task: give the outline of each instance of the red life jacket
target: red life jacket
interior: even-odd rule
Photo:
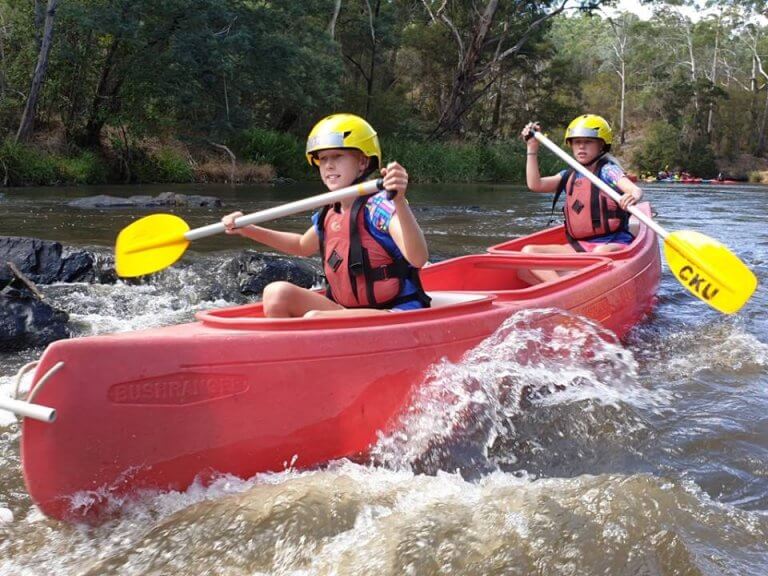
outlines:
[[[566,235],[571,243],[577,240],[587,240],[624,230],[628,232],[628,222],[629,214],[621,208],[615,201],[605,194],[586,177],[578,177],[575,170],[569,169],[563,177],[553,202],[553,209],[562,192],[566,191],[566,199],[564,208],[566,231]],[[592,170],[597,176],[605,164],[610,163],[609,159],[603,157],[596,162]]]
[[[347,308],[378,308],[387,309],[402,303],[417,300],[425,307],[429,306],[430,299],[422,289],[418,270],[409,264],[405,258],[391,251],[369,232],[365,206],[372,195],[357,198],[348,211],[341,212],[338,205],[323,207],[317,221],[323,266],[328,285],[326,296]],[[411,280],[413,289],[407,294],[403,294],[406,279]]]

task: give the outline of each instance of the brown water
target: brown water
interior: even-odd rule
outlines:
[[[223,476],[210,486],[194,486],[183,493],[152,494],[125,507],[121,517],[96,529],[62,524],[41,517],[25,493],[19,458],[19,428],[13,416],[0,412],[0,574],[506,574],[625,574],[629,575],[768,574],[768,294],[767,189],[758,186],[646,186],[660,223],[670,230],[694,228],[733,247],[756,273],[762,286],[738,315],[724,318],[689,295],[665,269],[653,317],[633,331],[625,344],[601,343],[586,360],[580,346],[600,329],[586,322],[560,342],[545,342],[529,321],[535,311],[518,315],[458,364],[435,365],[411,413],[394,436],[382,437],[374,449],[375,466],[336,461],[321,470],[262,475],[246,480]],[[240,239],[219,237],[196,242],[182,262],[143,286],[58,285],[43,288],[48,298],[71,314],[77,334],[95,334],[187,321],[198,308],[228,305],[218,286],[232,281],[224,263],[241,248],[253,246]],[[410,197],[435,259],[475,252],[508,237],[538,230],[549,222],[549,199],[510,186],[415,186]],[[116,233],[138,215],[127,211],[93,212],[65,208],[67,198],[98,194],[156,194],[169,188],[9,189],[0,200],[0,234],[36,236],[107,253]],[[220,211],[190,210],[180,213],[193,227],[213,222],[230,208],[250,212],[319,192],[315,186],[301,185],[288,188],[181,187],[176,191],[220,196],[228,206]],[[41,351],[0,356],[0,393],[10,393],[12,374]],[[516,351],[530,344],[561,347],[558,363],[520,362]],[[567,388],[520,410],[517,395],[528,383]],[[279,222],[282,229],[301,231],[309,225],[306,214]]]

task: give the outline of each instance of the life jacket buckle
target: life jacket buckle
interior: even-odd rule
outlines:
[[[362,262],[351,262],[347,265],[350,271],[354,276],[361,276],[364,272],[364,268]]]

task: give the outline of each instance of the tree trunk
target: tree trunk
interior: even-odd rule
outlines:
[[[0,15],[0,100],[4,100],[5,98],[7,80],[6,71],[6,63],[4,46],[5,36],[6,36],[5,21],[1,13]]]
[[[30,90],[19,127],[16,136],[16,142],[23,142],[31,135],[34,125],[37,102],[44,83],[53,36],[53,28],[58,0],[48,0],[45,18],[44,30],[38,58],[31,85]]]
[[[619,123],[620,145],[626,144],[625,112],[626,102],[626,64],[623,59],[621,62],[621,70],[620,79],[621,83],[620,106],[620,119]]]
[[[472,89],[476,82],[475,73],[480,62],[489,29],[498,8],[498,0],[490,0],[486,6],[475,27],[471,42],[464,57],[460,63],[453,80],[449,96],[436,128],[432,136],[437,137],[447,134],[458,136],[463,130],[462,118],[468,108],[468,102]]]
[[[335,30],[337,21],[340,13],[341,5],[341,0],[336,0],[335,3],[333,14],[328,26],[328,32],[331,39],[335,39]]]
[[[492,118],[490,130],[490,136],[493,138],[498,137],[501,123],[501,115],[503,96],[504,83],[501,79],[497,85],[494,97],[494,101]]]
[[[766,96],[759,130],[757,147],[754,154],[758,156],[763,156],[766,150],[766,130],[768,127],[768,87],[766,87]]]
[[[82,140],[82,144],[87,147],[97,147],[100,142],[100,134],[106,120],[104,109],[114,109],[116,105],[115,101],[123,80],[112,81],[113,73],[117,65],[117,54],[121,44],[121,37],[115,37],[110,45],[96,92],[94,97]]]
[[[686,42],[690,59],[691,81],[692,84],[695,88],[696,79],[697,75],[695,58],[693,46],[693,40],[692,31],[689,25],[686,25],[685,29],[686,33]],[[698,93],[694,87],[693,101],[695,110],[698,112],[699,108],[699,102]]]
[[[718,17],[714,51],[712,67],[712,74],[711,81],[713,85],[716,85],[717,64],[719,44],[720,24],[720,20]],[[707,134],[711,136],[713,128],[713,119],[714,103],[710,101],[708,110],[707,129]]]
[[[375,66],[375,61],[377,48],[377,44],[375,32],[375,23],[380,11],[381,0],[377,0],[374,10],[372,9],[368,0],[365,1],[368,7],[370,27],[371,49],[369,72],[366,77],[366,97],[365,118],[369,117],[371,107],[374,82]]]
[[[34,30],[36,45],[39,52],[42,42],[43,35],[42,32],[44,27],[46,10],[45,9],[45,0],[34,0]]]

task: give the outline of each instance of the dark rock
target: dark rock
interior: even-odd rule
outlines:
[[[296,183],[296,180],[286,177],[282,177],[278,176],[269,180],[269,184],[273,186],[278,186],[294,184]]]
[[[187,195],[170,192],[166,192],[161,194],[155,199],[165,206],[205,207],[221,207],[223,204],[221,200],[215,197],[196,195]]]
[[[97,196],[89,197],[73,200],[67,203],[67,206],[72,207],[86,209],[115,208],[135,207],[137,205],[130,198],[122,198],[105,195],[99,195]]]
[[[115,197],[107,195],[101,195],[77,199],[68,202],[66,206],[83,209],[143,208],[176,207],[220,207],[224,204],[219,198],[208,196],[179,194],[172,192],[164,192],[155,197],[147,195],[137,195],[126,198]]]
[[[69,318],[67,313],[56,309],[44,302],[37,299],[27,290],[5,289],[0,295],[0,352],[13,352],[31,347],[43,347],[54,341],[71,337],[67,326]]]
[[[23,274],[36,284],[50,284],[56,282],[69,282],[94,281],[97,272],[94,268],[95,259],[93,255],[85,251],[76,251],[65,255],[62,245],[58,242],[29,238],[0,236],[0,287],[14,280],[13,274],[6,263],[13,262]]]
[[[287,281],[305,288],[310,288],[320,279],[320,268],[314,261],[269,255],[251,251],[246,251],[235,259],[238,266],[237,277],[241,293],[249,295],[260,295],[267,284],[277,281]]]

